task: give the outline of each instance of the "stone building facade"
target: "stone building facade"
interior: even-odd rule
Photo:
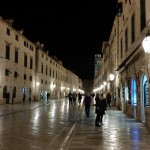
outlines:
[[[107,45],[103,49],[103,60],[101,65],[107,67],[103,67],[105,71],[102,71],[102,66],[99,71],[103,77],[101,84],[105,78],[107,84],[104,91],[108,92],[111,89],[112,94],[114,94],[116,98],[116,107],[121,110],[125,113],[139,121],[150,127],[150,111],[149,107],[150,101],[150,70],[150,58],[149,53],[145,53],[144,49],[142,45],[143,40],[149,31],[150,27],[150,0],[118,0],[117,14],[116,14],[112,28],[110,36],[109,41],[107,41]],[[115,76],[115,79],[110,83],[109,76],[112,72]]]
[[[75,74],[72,71],[68,70],[64,67],[62,62],[55,57],[49,56],[47,51],[44,48],[44,44],[40,44],[40,42],[34,43],[26,38],[23,34],[23,30],[19,31],[13,28],[13,20],[5,20],[0,16],[0,52],[1,50],[0,57],[0,104],[5,103],[9,92],[9,103],[15,103],[28,101],[39,100],[41,99],[46,100],[48,93],[51,98],[56,98],[56,99],[65,97],[68,91],[74,91],[78,92],[78,90],[82,89],[82,82],[80,78]]]

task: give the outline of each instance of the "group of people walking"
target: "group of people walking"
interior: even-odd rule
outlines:
[[[104,115],[106,110],[111,107],[111,94],[109,93],[105,94],[104,92],[103,94],[97,93],[96,94],[95,99],[94,96],[91,96],[90,93],[87,93],[84,98],[83,103],[83,104],[85,107],[85,113],[87,118],[91,117],[90,116],[90,109],[93,99],[95,100],[95,103],[92,105],[95,106],[96,119],[95,120],[95,126],[98,126],[103,125],[103,115]]]
[[[71,93],[71,92],[68,93],[69,105],[75,104],[73,105],[76,105],[76,101],[78,97],[78,103],[80,104],[81,103],[82,95],[81,93],[76,94],[75,92]]]
[[[90,116],[90,109],[92,105],[95,106],[95,112],[96,116],[95,121],[95,126],[98,126],[103,125],[103,115],[104,115],[106,110],[111,107],[112,96],[108,91],[107,95],[106,93],[99,94],[101,93],[96,93],[96,95],[93,93],[88,92],[84,95],[83,104],[83,105],[85,109],[85,113],[87,118],[91,117]],[[68,95],[69,105],[73,105],[72,104],[76,105],[76,101],[78,98],[78,103],[81,104],[82,94],[80,93],[77,94],[73,92],[74,93],[69,92]]]

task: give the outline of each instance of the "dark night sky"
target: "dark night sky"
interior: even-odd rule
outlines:
[[[13,18],[14,22],[13,26],[19,30],[23,28],[24,30],[24,34],[27,38],[33,42],[39,42],[44,44],[45,50],[49,50],[51,56],[55,56],[63,62],[64,66],[72,71],[76,74],[82,79],[93,79],[94,75],[94,56],[96,53],[100,53],[103,40],[108,40],[111,31],[112,25],[114,19],[115,11],[117,0],[97,0],[75,1],[71,0],[65,1],[66,0],[56,1],[57,0],[50,1],[42,1],[30,4],[26,1],[21,1],[18,3],[11,1],[6,3],[0,4],[0,15],[5,19],[9,19]]]

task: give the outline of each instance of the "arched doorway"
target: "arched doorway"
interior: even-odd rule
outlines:
[[[145,74],[142,76],[141,83],[141,120],[144,124],[145,122],[145,106],[146,108],[149,104],[148,88],[148,80],[146,75]]]
[[[7,85],[5,85],[3,89],[3,98],[6,98],[7,92]]]
[[[134,108],[134,117],[136,120],[137,115],[136,111],[137,113],[137,84],[135,79],[132,79],[131,86],[131,103]]]
[[[7,86],[6,84],[3,88],[3,104],[5,102],[6,104],[7,99],[6,101],[7,97]]]

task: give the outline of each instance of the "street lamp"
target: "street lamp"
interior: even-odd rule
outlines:
[[[109,76],[110,82],[110,92],[113,92],[114,88],[113,82],[115,77],[115,75],[114,74],[110,74]]]
[[[150,53],[150,32],[148,32],[142,42],[143,50],[144,48],[145,53]],[[146,77],[145,81],[143,81],[144,88],[143,86],[144,90],[145,88],[147,86],[148,86],[149,83],[147,82],[150,82],[150,78],[148,77],[150,77],[149,72],[149,55],[145,55],[148,56],[146,58],[148,63],[146,63],[147,71],[148,76],[147,74],[148,80]],[[143,96],[144,94],[144,103],[146,103],[150,100],[148,98],[148,101],[146,97],[149,97],[149,95],[146,91],[145,89],[144,92]]]
[[[150,53],[150,34],[149,31],[146,35],[146,36],[143,40],[142,44],[143,48],[146,53]]]
[[[115,76],[112,74],[110,74],[109,77],[110,77],[110,81],[113,81]]]
[[[103,83],[105,87],[107,85],[108,84],[104,81]]]
[[[145,54],[148,53],[150,53],[150,32],[148,32],[142,42],[142,45],[145,52]],[[148,62],[147,67],[148,79],[149,77],[149,66],[148,68],[149,63]],[[145,55],[147,62],[149,58],[149,56],[150,55]],[[146,56],[147,56],[147,57],[146,58]]]

